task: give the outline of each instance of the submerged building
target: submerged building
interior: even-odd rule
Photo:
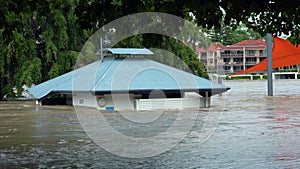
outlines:
[[[72,99],[70,103],[77,106],[81,106],[94,107],[100,110],[143,110],[166,109],[180,109],[189,108],[210,107],[210,96],[225,92],[231,88],[222,85],[184,71],[149,59],[144,57],[116,57],[120,55],[138,56],[153,54],[150,50],[146,49],[124,48],[111,48],[106,50],[114,57],[105,57],[100,60],[50,80],[33,87],[28,90],[37,100],[38,103],[53,94],[63,94]],[[190,95],[191,92],[196,94]]]

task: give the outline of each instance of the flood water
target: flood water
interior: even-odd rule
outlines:
[[[31,102],[0,102],[0,168],[300,168],[300,80],[275,80],[274,85],[274,97],[266,97],[266,81],[228,81],[223,83],[232,89],[221,96],[214,96],[212,100],[213,108],[206,110],[200,110],[193,128],[185,138],[176,146],[168,151],[153,157],[137,158],[122,157],[106,151],[93,142],[83,130],[72,106],[41,106],[37,107]],[[216,127],[210,135],[204,140],[199,139],[200,134],[211,128],[204,128],[204,121],[209,113],[218,114]],[[133,128],[117,117],[117,113],[104,113],[106,117],[113,119],[123,133],[136,133],[137,128]],[[141,133],[159,132],[168,125],[163,125],[164,121],[160,121],[157,125],[150,125]],[[189,113],[189,109],[184,112]]]

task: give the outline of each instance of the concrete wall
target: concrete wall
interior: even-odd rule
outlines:
[[[180,98],[154,99],[137,99],[135,100],[136,110],[147,110],[166,109],[178,109],[193,108],[206,107],[206,102],[205,98],[201,97],[197,98]],[[210,102],[210,99],[207,100]]]
[[[81,92],[79,93],[74,93],[73,96],[73,105],[75,106],[79,106],[92,107],[97,108],[97,104],[96,97],[91,94],[92,93],[86,92]]]
[[[81,93],[77,93],[73,94],[73,105],[75,106],[79,106],[94,107],[100,110],[105,110],[109,109],[118,110],[134,110],[134,97],[136,97],[132,94],[115,94],[112,96],[111,94],[98,96],[95,96],[88,92],[84,93],[83,92]]]
[[[134,95],[132,94],[114,94],[112,95],[108,94],[110,95],[98,96],[97,95],[98,105],[98,109],[101,110],[105,110],[108,108],[112,108],[115,110],[134,110]],[[102,102],[99,100],[103,99],[103,97],[106,103],[104,106],[101,106],[100,102]]]
[[[96,108],[100,110],[144,110],[167,109],[180,109],[189,108],[210,107],[210,98],[198,97],[174,98],[149,99],[140,99],[141,97],[137,95],[129,94],[114,94],[113,96],[109,94],[108,95],[94,96],[90,93],[77,93],[73,95],[73,106],[81,106],[92,107]]]

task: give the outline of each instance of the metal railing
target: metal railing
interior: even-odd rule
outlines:
[[[221,56],[220,54],[221,58],[242,58],[243,56],[243,54],[221,54]]]
[[[223,62],[223,65],[243,65],[243,62]]]
[[[242,71],[242,69],[238,69],[234,70],[225,70],[219,71],[225,74],[229,74],[236,73]]]
[[[246,65],[256,65],[258,63],[255,61],[246,61]]]

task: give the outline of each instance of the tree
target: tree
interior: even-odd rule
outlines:
[[[218,30],[213,29],[207,30],[208,29],[204,30],[207,32],[208,36],[214,44],[215,43],[220,43],[223,45],[230,45],[244,40],[253,39],[257,40],[258,39],[262,39],[262,38],[258,32],[253,31],[253,29],[252,28],[248,28],[243,24],[242,24],[235,29],[229,26],[224,26],[222,29]]]
[[[209,79],[209,77],[205,69],[203,64],[198,60],[196,52],[193,50],[192,46],[188,46],[179,41],[172,37],[156,35],[152,34],[145,34],[143,35],[139,35],[133,36],[122,41],[117,44],[116,47],[128,47],[128,43],[133,45],[130,47],[144,47],[149,48],[153,50],[154,54],[153,56],[147,56],[150,58],[159,62],[166,64],[170,66],[175,67],[202,77]],[[153,39],[150,41],[146,39]]]
[[[75,13],[75,1],[71,0],[47,1],[12,1],[10,0],[1,2],[0,9],[0,16],[6,19],[0,21],[1,39],[0,47],[1,51],[0,56],[0,72],[1,78],[0,85],[1,89],[0,94],[0,100],[6,94],[11,97],[15,97],[12,90],[15,86],[18,90],[18,96],[20,96],[22,90],[21,86],[25,83],[28,87],[33,83],[39,83],[67,72],[73,69],[77,56],[77,52],[81,47],[83,42],[77,39],[84,39],[83,31],[78,28]]]
[[[110,4],[105,1],[85,0],[79,0],[79,5],[76,11],[80,21],[84,21],[86,23],[90,23],[90,25],[84,24],[85,27],[90,27],[95,25],[96,21],[100,21],[103,25],[119,17],[138,12],[155,11],[169,13],[184,18],[189,18],[189,14],[192,12],[198,25],[208,29],[212,28],[219,30],[224,20],[225,25],[229,25],[233,27],[237,27],[239,22],[243,22],[248,27],[261,34],[261,36],[265,36],[268,32],[279,36],[281,33],[290,34],[297,37],[300,29],[300,2],[292,0],[283,1],[279,0],[268,1],[254,0],[253,1],[239,0],[219,1],[221,0],[199,1],[200,0],[182,1],[178,0],[170,1],[165,0],[159,1],[151,1],[143,0],[135,1],[131,0],[127,1],[123,0],[113,0]],[[298,39],[296,43],[300,43]]]
[[[247,27],[251,28],[255,31],[259,32],[261,36],[265,36],[267,32],[268,33],[272,33],[274,36],[283,34],[290,35],[295,38],[295,43],[298,44],[300,43],[299,39],[300,23],[300,2],[298,1],[287,0],[287,1],[276,0],[270,1],[262,1],[256,0],[252,1],[240,0],[231,0],[229,1],[222,1],[218,4],[226,11],[225,21],[224,19],[225,25],[231,25],[236,26],[236,23],[243,22]],[[232,18],[236,21],[237,22],[232,22]]]

